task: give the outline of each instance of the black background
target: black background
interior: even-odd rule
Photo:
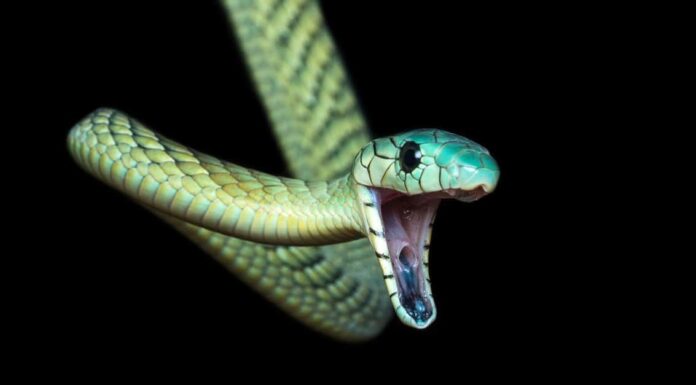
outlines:
[[[431,272],[439,319],[428,330],[416,331],[393,321],[381,336],[365,344],[340,344],[308,330],[257,295],[184,238],[144,210],[81,171],[68,156],[64,138],[71,126],[93,109],[104,106],[120,109],[161,133],[194,148],[249,167],[279,174],[286,172],[262,108],[254,92],[222,9],[216,2],[183,3],[106,1],[88,5],[55,5],[37,10],[38,43],[30,46],[31,64],[23,78],[30,93],[17,96],[30,105],[31,134],[42,135],[42,160],[55,166],[48,173],[37,167],[34,183],[45,188],[40,229],[30,260],[37,265],[28,287],[38,293],[29,306],[40,315],[30,318],[50,352],[74,351],[67,358],[90,365],[104,364],[108,357],[124,355],[134,360],[174,357],[185,359],[213,353],[224,362],[239,354],[276,363],[295,357],[310,361],[324,358],[338,363],[348,358],[358,368],[379,365],[383,360],[413,370],[446,366],[494,367],[500,363],[524,371],[521,361],[537,366],[571,364],[579,351],[591,351],[594,357],[611,357],[626,330],[614,320],[622,293],[607,282],[617,263],[586,250],[602,233],[579,224],[588,193],[568,181],[591,177],[588,170],[576,169],[578,148],[593,152],[588,127],[609,131],[613,121],[601,118],[612,98],[612,54],[617,50],[600,17],[586,18],[570,9],[556,10],[438,2],[409,6],[365,1],[323,2],[323,9],[375,137],[426,126],[440,128],[464,135],[486,146],[500,163],[502,174],[498,191],[475,204],[443,202],[436,222],[431,253]],[[455,357],[455,363],[443,364],[443,356]]]

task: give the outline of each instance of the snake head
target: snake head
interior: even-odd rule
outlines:
[[[401,321],[416,328],[425,328],[436,318],[436,310],[432,295],[428,268],[431,231],[438,205],[442,199],[455,199],[466,202],[475,201],[493,191],[497,184],[500,172],[496,162],[484,147],[464,137],[436,129],[421,129],[372,141],[361,149],[354,162],[352,173],[357,193],[360,200],[366,233],[375,251],[393,307]]]

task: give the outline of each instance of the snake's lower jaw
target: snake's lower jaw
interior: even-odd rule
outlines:
[[[392,190],[370,187],[374,200],[368,207],[377,207],[384,231],[382,238],[377,231],[371,239],[375,250],[384,250],[383,246],[376,244],[382,242],[387,244],[389,263],[380,261],[388,291],[397,315],[404,324],[423,330],[436,319],[436,310],[430,286],[428,253],[430,246],[430,236],[437,209],[442,199],[455,199],[466,202],[471,202],[479,199],[493,190],[497,181],[497,172],[492,173],[484,172],[471,174],[460,188],[455,188],[409,196]]]
[[[402,307],[401,309],[397,309],[397,315],[402,308],[409,317],[399,314],[402,321],[411,326],[420,329],[425,328],[431,324],[435,318],[435,306],[430,291],[429,284],[426,291],[426,284],[425,277],[427,273],[426,269],[423,264],[423,257],[422,253],[415,253],[410,246],[406,246],[398,253],[398,257],[395,261],[392,256],[392,262],[394,266],[394,271],[397,283],[399,300]]]
[[[380,261],[388,291],[397,315],[405,324],[417,328],[425,328],[435,320],[436,311],[431,292],[427,259],[432,223],[441,199],[446,198],[446,194],[434,193],[409,196],[390,190],[373,188],[374,204],[379,210],[384,232],[384,237],[375,236],[371,240],[376,250],[388,249],[388,261]]]

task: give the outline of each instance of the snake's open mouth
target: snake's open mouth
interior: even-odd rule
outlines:
[[[430,234],[436,212],[441,199],[456,199],[469,202],[478,199],[487,193],[481,186],[473,190],[447,190],[410,196],[391,190],[386,189],[374,188],[378,200],[391,262],[397,291],[390,295],[398,295],[399,302],[406,312],[412,319],[416,327],[423,328],[429,325],[434,319],[434,306],[429,286],[428,261],[424,258],[430,246]]]

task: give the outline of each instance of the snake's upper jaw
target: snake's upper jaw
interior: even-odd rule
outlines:
[[[488,193],[485,187],[481,186],[476,188],[472,190],[456,190],[452,189],[443,191],[447,194],[452,198],[464,202],[471,202],[475,201],[479,199]]]
[[[496,188],[500,173],[496,166],[496,168],[477,168],[473,173],[465,173],[461,172],[459,181],[460,185],[456,188],[449,189],[444,191],[453,198],[466,202],[471,202],[477,200],[490,193]]]

